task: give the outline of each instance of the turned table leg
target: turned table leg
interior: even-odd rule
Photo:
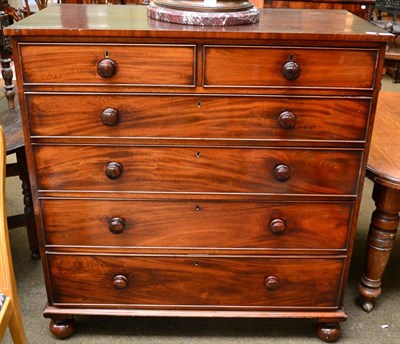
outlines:
[[[364,274],[361,278],[358,289],[363,299],[363,309],[369,313],[373,308],[372,300],[381,294],[381,278],[383,274],[390,256],[391,251],[393,247],[399,222],[400,200],[400,190],[393,189],[376,183],[374,186],[373,197],[377,209],[373,213],[369,230]]]

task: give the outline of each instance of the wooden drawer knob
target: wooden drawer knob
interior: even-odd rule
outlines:
[[[119,120],[119,113],[116,109],[112,108],[107,108],[102,112],[101,116],[101,120],[104,125],[109,126],[113,126],[117,124]]]
[[[125,228],[125,221],[121,218],[117,217],[113,217],[115,218],[112,218],[109,225],[109,229],[112,233],[117,234],[119,234],[123,232]]]
[[[116,64],[113,60],[109,58],[106,58],[97,63],[99,64],[97,66],[97,71],[100,76],[104,78],[108,78],[113,76],[115,74],[116,70]]]
[[[122,275],[117,275],[113,278],[113,282],[112,283],[114,288],[118,290],[123,290],[127,288],[128,284],[128,279],[126,276]]]
[[[106,168],[106,176],[111,179],[116,179],[121,175],[122,171],[122,165],[117,162],[109,162]]]
[[[301,71],[300,67],[298,63],[292,60],[290,60],[284,64],[281,70],[282,73],[284,77],[288,80],[295,80],[301,75]]]
[[[281,219],[275,219],[270,222],[269,227],[272,233],[275,234],[279,235],[284,233],[286,230],[287,229],[285,221]]]
[[[266,277],[264,282],[267,290],[272,291],[276,290],[279,286],[279,281],[277,277],[275,276],[270,276]]]
[[[281,113],[278,118],[278,121],[280,125],[283,129],[291,129],[295,127],[297,119],[295,115],[295,114],[290,111],[285,111]]]
[[[280,182],[285,182],[290,179],[291,175],[290,167],[284,164],[279,164],[281,165],[276,166],[274,170],[274,174],[277,180],[282,181]]]

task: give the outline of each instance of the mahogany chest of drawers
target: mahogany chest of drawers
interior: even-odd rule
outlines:
[[[44,315],[52,319],[50,329],[57,337],[68,337],[73,331],[73,315],[187,316],[202,317],[304,317],[317,319],[317,334],[326,341],[338,339],[340,322],[346,319],[343,297],[350,261],[386,43],[392,37],[346,11],[261,10],[260,24],[219,28],[186,26],[155,21],[146,17],[146,8],[133,6],[92,6],[62,5],[50,7],[6,29],[12,37],[30,175],[48,298]]]

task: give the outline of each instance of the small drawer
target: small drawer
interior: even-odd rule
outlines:
[[[344,265],[344,260],[340,258],[315,258],[303,257],[291,258],[237,257],[233,258],[194,256],[190,257],[134,256],[101,256],[47,254],[47,259],[51,285],[51,302],[56,305],[69,304],[90,305],[94,307],[108,305],[138,308],[146,306],[194,308],[208,306],[214,308],[235,308],[256,309],[280,307],[297,309],[313,307],[328,308],[336,308],[338,304],[338,293]]]
[[[23,82],[27,84],[69,84],[80,85],[97,84],[151,86],[194,86],[195,82],[195,45],[158,45],[122,44],[118,45],[100,44],[26,44],[20,43],[20,56],[23,66]]]
[[[372,89],[374,84],[375,72],[378,50],[369,49],[321,48],[283,47],[217,46],[208,45],[204,47],[204,86],[209,87],[277,87],[310,88],[341,88]]]
[[[138,137],[230,139],[230,140],[257,139],[274,140],[278,139],[327,141],[332,140],[365,140],[365,130],[369,112],[370,100],[366,99],[283,97],[242,97],[145,95],[74,95],[28,94],[27,99],[31,136],[84,136],[107,137]]]
[[[37,171],[39,190],[70,190],[138,192],[205,193],[316,194],[355,195],[358,182],[362,150],[298,149],[278,149],[182,147],[137,147],[81,145],[34,145],[34,154]]]
[[[352,203],[328,203],[294,202],[289,203],[192,201],[176,202],[166,200],[160,201],[133,201],[62,199],[40,200],[46,245],[97,246],[186,248],[229,248],[288,249],[343,250],[347,248],[347,240],[352,211]]]

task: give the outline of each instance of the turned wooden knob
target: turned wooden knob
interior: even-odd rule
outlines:
[[[284,77],[288,80],[295,80],[300,76],[301,72],[301,70],[299,64],[296,62],[291,60],[285,63],[282,68],[281,71]]]
[[[289,166],[288,166],[284,164],[279,164],[281,165],[276,166],[274,170],[274,174],[276,179],[282,182],[284,182],[290,179],[291,173]]]
[[[269,225],[269,229],[270,229],[272,233],[279,235],[284,233],[286,230],[287,229],[286,224],[283,219],[275,219],[271,221]]]
[[[127,288],[128,284],[128,279],[126,276],[122,275],[117,275],[113,278],[113,282],[112,283],[114,288],[118,290],[122,290]]]
[[[125,223],[124,219],[117,217],[113,217],[115,218],[112,218],[109,225],[109,229],[112,233],[117,234],[119,234],[123,232],[125,228]]]
[[[122,171],[122,165],[117,162],[109,162],[106,168],[106,176],[111,179],[116,179],[121,175]]]
[[[104,78],[108,78],[113,76],[115,74],[116,70],[116,64],[113,60],[109,58],[106,58],[97,63],[99,64],[97,66],[97,71],[100,76]]]
[[[119,113],[116,109],[112,108],[107,108],[102,112],[101,116],[101,120],[104,125],[109,126],[113,126],[117,124],[119,120]]]
[[[279,281],[277,277],[275,276],[270,276],[266,277],[264,282],[267,290],[272,291],[276,290],[279,286]]]
[[[285,111],[281,113],[278,118],[278,122],[282,128],[287,129],[291,129],[295,127],[297,119],[295,115],[290,111]]]

